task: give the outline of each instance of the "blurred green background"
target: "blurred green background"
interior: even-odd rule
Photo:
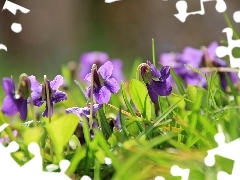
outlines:
[[[205,2],[205,16],[197,15],[189,16],[184,24],[182,23],[172,15],[178,12],[175,7],[177,0],[170,0],[166,1],[158,0],[124,0],[110,4],[104,3],[104,0],[73,0],[69,1],[63,0],[22,0],[18,1],[11,1],[31,10],[29,14],[24,14],[18,11],[16,16],[6,10],[2,11],[0,17],[0,43],[4,44],[8,47],[8,52],[0,50],[0,78],[13,75],[16,80],[20,74],[24,72],[30,75],[35,75],[41,78],[45,74],[51,79],[60,73],[61,65],[65,64],[69,61],[74,61],[78,62],[81,54],[86,51],[104,51],[108,52],[111,58],[121,58],[124,62],[124,71],[128,73],[133,62],[136,57],[141,57],[144,61],[151,58],[151,38],[155,39],[156,56],[158,59],[160,53],[174,51],[181,52],[184,47],[188,45],[197,48],[203,45],[208,45],[211,41],[216,40],[226,39],[226,35],[221,32],[227,26],[224,20],[223,14],[218,13],[215,9],[216,2]],[[227,13],[232,18],[233,12],[240,9],[240,1],[225,1],[227,4]],[[187,0],[188,4],[188,11],[196,11],[200,9],[200,0]],[[22,32],[18,34],[12,32],[10,27],[13,22],[21,23],[23,28]],[[0,1],[0,7],[2,8],[5,1]]]

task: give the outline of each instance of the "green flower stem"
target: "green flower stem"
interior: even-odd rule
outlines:
[[[36,115],[34,108],[33,101],[30,93],[31,91],[31,87],[30,82],[28,78],[25,78],[25,79],[27,82],[28,94],[29,94],[30,108],[32,113],[32,117],[34,124],[35,128],[37,126],[37,122]]]
[[[46,87],[46,97],[47,95],[46,99],[47,98],[46,102],[47,100],[48,112],[49,123],[51,123],[51,116],[50,101],[50,92],[48,84],[47,76],[45,74],[44,77],[44,83]]]
[[[50,101],[50,92],[48,84],[47,76],[45,74],[44,76],[44,83],[46,87],[46,92],[47,98],[46,96],[47,100],[48,112],[49,123],[51,123],[51,116]],[[51,140],[49,137],[50,143],[50,151],[51,159],[53,162],[53,145]]]
[[[153,65],[156,66],[155,52],[155,48],[154,39],[152,39],[152,55],[153,61]]]
[[[91,87],[90,98],[90,115],[89,119],[90,129],[89,127],[90,131],[92,129],[93,119],[93,102],[94,104],[93,99],[93,91],[94,79],[93,75],[94,77],[94,70],[97,70],[97,65],[95,64],[92,65],[91,74],[91,82],[90,89]]]

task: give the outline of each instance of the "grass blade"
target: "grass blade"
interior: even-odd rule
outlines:
[[[80,84],[77,80],[74,80],[75,83],[81,94],[86,102],[90,100],[89,99],[86,95],[86,94],[84,90]]]
[[[159,116],[161,117],[158,117],[154,123],[154,124],[151,125],[146,128],[144,132],[143,132],[137,137],[140,138],[144,135],[147,136],[155,127],[159,125],[159,124],[163,119],[167,117],[168,114],[172,112],[183,99],[182,97],[180,100],[179,100],[174,104],[170,107],[164,112]]]

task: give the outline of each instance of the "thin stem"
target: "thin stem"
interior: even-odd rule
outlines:
[[[47,100],[48,113],[49,123],[51,123],[51,109],[50,105],[51,107],[50,100],[50,90],[48,84],[47,76],[45,74],[44,76],[44,82],[46,89],[46,97],[47,95],[46,99],[47,97],[46,102]]]
[[[92,65],[91,74],[91,82],[90,89],[91,87],[90,91],[91,89],[90,96],[90,115],[89,119],[90,123],[89,121],[90,129],[89,127],[90,131],[92,129],[93,119],[93,102],[94,104],[93,99],[93,92],[94,78],[94,70],[97,70],[97,65],[95,64]]]
[[[133,117],[130,113],[124,110],[121,110],[121,113],[124,114],[129,117]],[[113,105],[109,104],[107,104],[108,106],[116,110],[116,111],[120,111],[120,109]]]
[[[47,97],[46,102],[47,100],[48,113],[49,123],[51,123],[51,109],[50,104],[51,106],[50,101],[50,90],[48,84],[48,80],[46,75],[44,75],[44,82],[46,89],[46,97],[47,95],[46,99]],[[50,144],[50,149],[51,161],[53,161],[53,145],[51,139],[52,138],[49,138]]]
[[[34,108],[33,102],[32,98],[30,94],[31,90],[30,87],[31,89],[30,84],[30,82],[27,76],[26,78],[28,91],[30,104],[30,108],[32,113],[32,116],[35,128],[37,126],[37,122],[36,115]]]
[[[153,61],[153,65],[156,66],[155,52],[155,48],[154,39],[152,39],[152,55]]]
[[[240,69],[235,68],[221,67],[215,68],[217,67],[213,67],[211,68],[208,67],[204,68],[200,68],[198,69],[204,72],[212,72],[216,71],[221,72],[237,72],[238,74],[239,70]]]

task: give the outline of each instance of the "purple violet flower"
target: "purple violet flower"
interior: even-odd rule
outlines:
[[[111,93],[113,94],[117,93],[120,88],[119,84],[118,83],[115,79],[111,77],[113,69],[113,66],[111,62],[110,61],[106,61],[97,71],[95,68],[93,75],[93,95],[97,103],[101,104],[108,103],[110,99],[111,95]],[[91,73],[90,73],[85,76],[85,80],[91,82]],[[89,98],[90,98],[91,90],[91,86],[87,88],[87,92],[86,93]]]
[[[41,84],[37,81],[35,76],[29,76],[29,79],[31,83],[31,88],[32,92],[31,95],[33,102],[34,105],[39,107],[40,106],[46,101],[46,106],[45,110],[42,115],[46,117],[48,117],[47,95],[46,87],[45,83]],[[53,104],[54,104],[67,99],[67,94],[63,92],[58,90],[58,89],[63,83],[63,78],[61,75],[57,75],[54,79],[54,80],[50,82],[48,81],[49,92],[50,102],[50,106],[51,112],[50,117],[53,113]]]
[[[22,120],[26,120],[27,114],[27,99],[26,99],[20,94],[16,94],[15,90],[15,86],[13,80],[10,78],[3,78],[2,82],[3,88],[5,92],[6,96],[3,101],[2,109],[1,109],[4,115],[11,116],[17,113],[18,112],[20,113],[20,117]]]
[[[202,87],[206,85],[206,81],[204,77],[188,68],[184,66],[186,64],[190,66],[195,68],[199,68],[202,60],[203,55],[202,51],[191,47],[185,47],[182,54],[178,53],[174,54],[175,53],[164,53],[160,55],[160,63],[164,66],[169,66],[174,69],[175,73],[180,77],[188,84],[194,85],[198,85]],[[172,77],[170,75],[169,81],[172,86],[174,82],[174,81]]]
[[[216,52],[216,48],[218,47],[218,43],[215,41],[213,41],[207,48],[204,53],[205,57],[205,61],[210,61],[211,64],[215,67],[226,67],[228,66],[227,62],[217,57]],[[227,81],[224,72],[218,72],[218,74],[220,78],[220,83],[223,90],[225,90],[227,86]],[[239,78],[237,74],[233,72],[229,72],[226,74],[228,74],[233,83],[234,84],[238,82],[239,80]]]
[[[148,66],[149,64],[150,69],[147,68],[147,66],[142,66],[141,68],[141,72],[142,78],[146,85],[149,93],[149,95],[153,103],[158,103],[158,96],[168,96],[170,95],[172,91],[172,89],[171,85],[165,80],[169,77],[170,73],[170,67],[168,66],[163,66],[159,72],[154,65],[149,61],[147,61]]]
[[[223,60],[218,58],[216,55],[216,48],[218,47],[218,43],[214,40],[205,50],[201,50],[190,47],[187,47],[184,49],[182,54],[164,53],[160,55],[160,61],[159,61],[163,66],[167,66],[168,65],[172,67],[178,76],[182,78],[187,84],[196,85],[203,87],[207,87],[207,83],[205,78],[199,74],[184,66],[186,64],[187,64],[192,67],[196,68],[200,68],[201,64],[205,64],[205,65],[209,64],[215,67],[227,67],[227,63]],[[227,80],[226,82],[225,74],[222,72],[218,72],[218,74],[220,78],[220,82],[223,89],[226,89],[227,85]],[[230,72],[228,74],[230,77],[233,83],[235,84],[239,79],[236,73]],[[169,83],[173,84],[173,80],[171,76],[170,79]]]
[[[89,106],[82,108],[74,107],[66,109],[66,114],[71,113],[75,114],[80,117],[85,117],[88,121],[89,123],[90,110],[90,106]],[[83,132],[82,121],[80,121],[78,125],[76,131],[75,129],[75,133],[79,140],[82,145],[85,143],[84,133]],[[103,106],[100,104],[94,104],[93,107],[93,120],[94,118],[95,119],[95,115],[97,111],[98,110]],[[92,126],[94,128],[98,128],[96,121],[94,120]],[[94,134],[92,130],[90,130],[90,135],[92,139],[94,136]]]
[[[86,52],[81,55],[79,64],[80,64],[79,78],[82,79],[84,79],[87,74],[91,71],[92,64],[96,64],[98,68],[99,67],[105,63],[105,62],[110,61],[112,62],[114,70],[112,73],[111,77],[115,78],[119,84],[122,81],[120,80],[124,80],[124,76],[122,70],[123,65],[122,60],[118,59],[110,59],[107,53],[103,52]]]

